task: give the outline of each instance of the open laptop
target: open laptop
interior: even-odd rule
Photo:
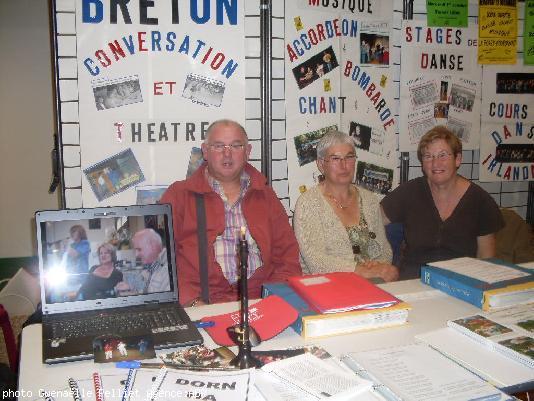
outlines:
[[[43,363],[54,363],[93,358],[95,346],[102,346],[98,338],[148,335],[157,349],[202,344],[202,336],[179,303],[171,209],[169,204],[82,209],[74,209],[36,212],[36,217],[43,324]],[[156,263],[143,263],[143,254],[135,250],[132,239],[137,232],[152,240],[161,238],[161,245],[147,248],[152,252],[161,250],[158,254],[145,258],[144,262],[157,256]],[[105,283],[101,284],[102,277],[95,279],[93,270],[106,262]],[[106,260],[106,251],[111,257],[113,261]]]

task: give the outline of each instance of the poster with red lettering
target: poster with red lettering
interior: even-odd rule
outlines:
[[[146,1],[112,2],[101,0],[77,0],[74,4],[74,13],[57,14],[60,19],[72,18],[72,28],[75,32],[77,61],[77,86],[75,92],[79,105],[70,122],[79,124],[80,151],[82,176],[82,201],[84,207],[135,204],[137,199],[137,189],[152,186],[165,187],[177,180],[185,178],[192,150],[201,146],[208,125],[217,119],[228,118],[245,123],[245,61],[244,0],[226,1]],[[96,191],[88,174],[110,157],[115,160],[101,176],[100,187],[109,189],[104,196]],[[135,177],[121,163],[136,166]],[[129,160],[118,157],[125,150],[129,151]],[[63,101],[67,92],[60,88]]]
[[[487,65],[483,67],[483,76],[479,175],[480,181],[534,181],[534,66],[523,65],[522,60],[518,60],[517,65],[509,66]]]
[[[478,148],[480,131],[481,68],[477,63],[476,54],[478,27],[471,24],[468,28],[446,27],[427,27],[424,21],[412,21],[403,21],[401,41],[401,65],[399,150],[404,152],[415,151],[422,136],[430,129],[438,125],[445,125],[460,138],[464,150]]]
[[[296,0],[285,2],[285,68],[286,72],[285,99],[287,150],[290,206],[292,210],[300,194],[318,182],[319,172],[316,165],[318,141],[330,130],[339,130],[353,138],[359,162],[355,176],[362,178],[358,183],[377,193],[385,193],[396,184],[395,133],[398,125],[395,120],[396,108],[394,97],[392,21],[394,12],[384,1],[372,0],[364,2],[328,2]]]

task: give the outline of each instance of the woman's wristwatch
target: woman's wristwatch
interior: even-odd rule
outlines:
[[[194,307],[200,302],[200,298],[197,298],[195,299],[191,302],[190,307]]]

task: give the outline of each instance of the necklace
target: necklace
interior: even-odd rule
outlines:
[[[326,193],[327,196],[334,201],[334,202],[340,209],[344,209],[350,206],[351,205],[353,200],[352,193],[348,192],[350,197],[347,203],[345,204],[343,204],[330,193]]]

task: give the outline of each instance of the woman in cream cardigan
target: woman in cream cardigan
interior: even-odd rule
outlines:
[[[317,144],[317,166],[324,178],[320,183],[301,195],[296,204],[293,222],[303,261],[303,271],[312,274],[340,271],[353,271],[366,278],[374,278],[385,281],[395,281],[398,277],[398,269],[391,264],[392,251],[386,237],[379,207],[379,201],[375,194],[352,183],[354,178],[356,157],[355,148],[352,138],[339,131],[329,131]]]

